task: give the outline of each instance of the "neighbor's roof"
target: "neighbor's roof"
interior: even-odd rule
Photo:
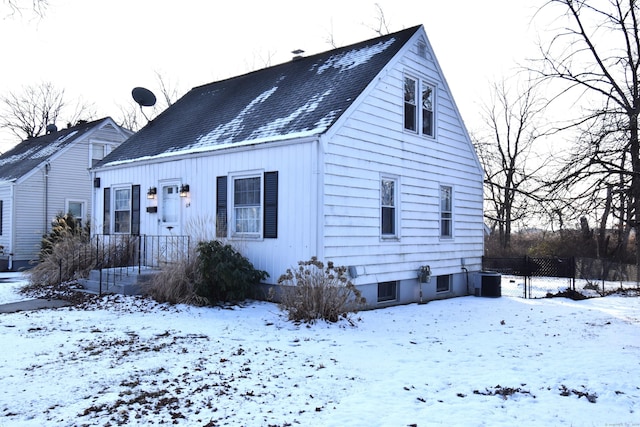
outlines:
[[[20,178],[50,158],[64,148],[72,144],[92,130],[111,118],[103,118],[98,120],[84,123],[38,137],[26,139],[10,150],[0,155],[0,180],[5,181],[12,181]]]
[[[338,119],[386,65],[422,26],[417,26],[402,31],[260,70],[246,74],[194,88],[106,157],[97,166],[124,163],[139,159],[150,159],[191,152],[208,151],[241,144],[255,143],[322,134]]]

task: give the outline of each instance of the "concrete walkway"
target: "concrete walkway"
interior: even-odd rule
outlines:
[[[29,311],[41,309],[47,309],[63,307],[72,305],[71,302],[63,300],[42,298],[40,299],[31,299],[0,304],[0,313],[13,313],[23,311]],[[0,284],[9,284],[25,280],[24,272],[0,272]]]
[[[58,308],[73,305],[68,301],[51,299],[53,300],[45,299],[33,299],[4,304],[0,304],[0,313],[13,313],[23,311],[29,311],[41,309]]]

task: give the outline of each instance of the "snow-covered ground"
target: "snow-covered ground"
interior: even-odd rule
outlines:
[[[310,326],[291,324],[273,303],[255,302],[233,309],[159,305],[136,297],[105,297],[92,309],[67,308],[0,315],[0,426],[99,426],[172,424],[188,426],[560,426],[634,426],[640,421],[640,298],[616,296],[577,301],[561,298],[528,300],[515,297],[481,298],[471,296],[364,312],[354,315],[355,326],[343,321],[333,325],[322,322]],[[17,301],[21,277],[0,283],[0,303]]]

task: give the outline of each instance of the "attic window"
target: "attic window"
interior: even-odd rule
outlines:
[[[91,152],[91,167],[95,166],[98,162],[104,158],[108,151],[108,149],[107,145],[99,143],[92,143]]]
[[[427,51],[426,44],[423,42],[418,42],[417,46],[418,56],[423,57],[421,58],[427,59]]]
[[[425,136],[435,137],[435,86],[432,85],[422,80],[411,77],[405,76],[404,83],[404,129],[416,133],[420,133]]]

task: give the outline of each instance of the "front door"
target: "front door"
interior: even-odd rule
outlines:
[[[165,235],[181,235],[180,218],[180,205],[179,186],[175,184],[162,185],[161,201],[160,234]]]

